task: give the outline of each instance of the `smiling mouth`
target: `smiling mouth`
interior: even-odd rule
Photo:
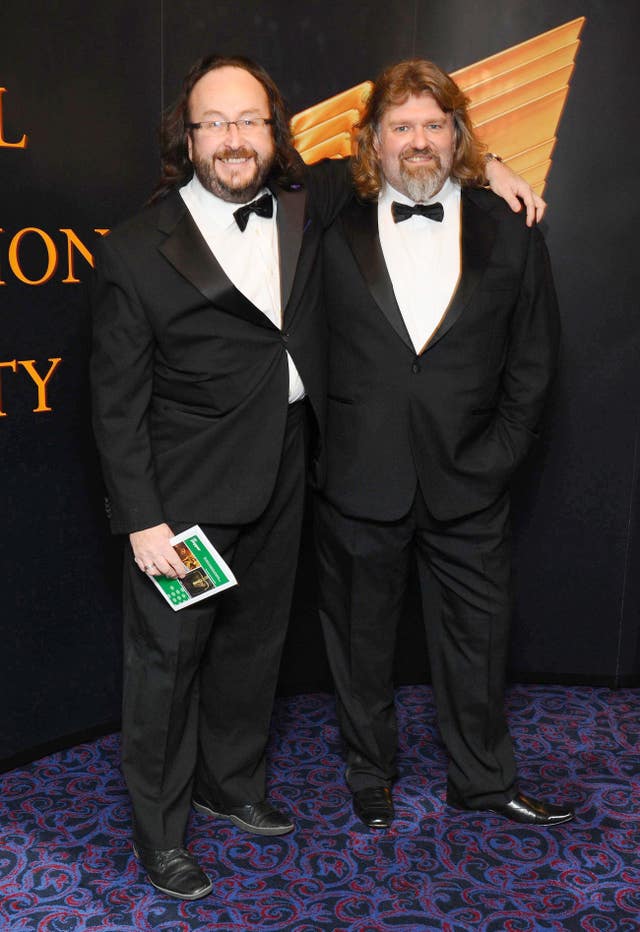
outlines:
[[[439,161],[438,155],[431,151],[417,151],[413,150],[402,155],[402,160],[406,162],[414,163],[418,164],[430,161]]]
[[[255,161],[255,153],[247,149],[241,149],[231,150],[227,149],[220,152],[215,155],[215,159],[225,165],[232,166],[241,166],[249,162]]]

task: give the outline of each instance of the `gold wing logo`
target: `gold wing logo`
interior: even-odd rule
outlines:
[[[527,180],[538,194],[542,194],[549,171],[559,123],[566,100],[585,17],[581,17],[451,74],[470,101],[469,111],[478,134],[489,150],[499,152],[510,166]],[[308,164],[330,157],[334,158],[350,155],[352,151],[352,126],[358,121],[373,86],[372,81],[366,81],[295,115],[291,122],[295,146]]]

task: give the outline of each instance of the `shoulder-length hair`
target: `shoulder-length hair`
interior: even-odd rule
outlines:
[[[377,79],[361,120],[356,126],[356,149],[352,164],[354,184],[359,195],[365,199],[374,199],[378,196],[384,180],[373,142],[378,137],[383,116],[390,107],[405,103],[410,96],[431,95],[445,113],[452,114],[456,141],[451,176],[463,185],[481,184],[484,180],[484,147],[477,138],[467,111],[468,99],[450,77],[431,61],[412,59],[387,67]]]
[[[173,104],[164,112],[160,130],[161,154],[161,174],[160,179],[150,199],[151,203],[175,188],[186,184],[193,176],[193,167],[188,154],[186,123],[190,123],[189,102],[191,93],[197,82],[209,72],[224,67],[233,67],[245,70],[255,78],[265,90],[268,100],[275,150],[275,156],[271,178],[285,187],[301,181],[301,163],[292,142],[286,106],[277,86],[262,66],[243,56],[224,56],[212,54],[196,61],[185,76],[181,94]]]

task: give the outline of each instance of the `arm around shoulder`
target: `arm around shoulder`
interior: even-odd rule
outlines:
[[[319,215],[324,228],[329,227],[339,212],[353,194],[353,185],[351,171],[351,161],[348,157],[337,159],[327,159],[306,167],[306,174],[308,187],[313,204]]]

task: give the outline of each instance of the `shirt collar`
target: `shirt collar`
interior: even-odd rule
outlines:
[[[459,196],[460,186],[458,182],[449,177],[445,181],[441,189],[431,198],[423,203],[430,204],[438,202],[442,204],[445,211],[445,218],[447,215],[447,205],[452,203]],[[387,209],[390,213],[391,203],[395,201],[412,206],[417,203],[407,196],[398,191],[385,181],[381,190],[379,197],[379,203],[382,208]]]
[[[207,222],[220,229],[225,229],[235,224],[234,212],[245,203],[250,203],[266,193],[271,193],[265,186],[248,200],[240,203],[226,201],[206,189],[194,173],[190,181],[180,189],[180,193],[188,208],[193,208],[201,214],[206,216]]]

